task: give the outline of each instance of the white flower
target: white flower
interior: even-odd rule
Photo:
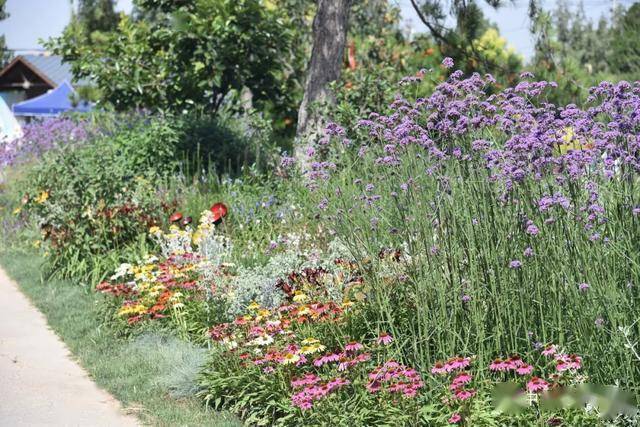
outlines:
[[[118,279],[127,275],[132,274],[133,270],[133,266],[132,265],[127,263],[123,263],[117,268],[115,272],[109,279],[113,281],[118,280]]]
[[[265,334],[258,337],[250,342],[251,345],[261,346],[265,346],[270,344],[274,342],[274,338],[269,335]]]

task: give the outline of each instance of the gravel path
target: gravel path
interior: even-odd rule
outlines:
[[[124,414],[118,401],[96,385],[79,365],[71,359],[69,351],[59,338],[48,328],[45,318],[18,289],[17,285],[0,268],[0,426],[14,427],[27,426],[138,426],[136,418]]]

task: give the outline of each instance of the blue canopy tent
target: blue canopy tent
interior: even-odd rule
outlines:
[[[65,112],[73,111],[74,112],[87,112],[91,110],[91,105],[83,100],[77,105],[72,105],[71,96],[76,93],[72,86],[66,80],[57,87],[49,92],[34,98],[13,105],[12,109],[15,116],[55,116]]]

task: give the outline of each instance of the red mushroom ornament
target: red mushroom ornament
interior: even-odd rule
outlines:
[[[213,215],[213,220],[216,225],[220,223],[225,216],[226,216],[228,212],[228,208],[223,203],[219,202],[214,204],[213,204],[210,209]]]

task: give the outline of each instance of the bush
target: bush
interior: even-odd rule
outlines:
[[[172,119],[179,130],[181,135],[178,149],[185,162],[186,172],[199,173],[203,170],[212,171],[220,175],[240,176],[245,168],[252,167],[263,172],[268,167],[273,165],[274,159],[278,153],[278,148],[271,142],[272,132],[269,124],[254,113],[241,116],[236,116],[225,113],[219,113],[215,118],[198,114],[193,114]]]
[[[99,277],[106,269],[101,264],[107,254],[122,256],[117,251],[125,247],[144,242],[138,238],[151,226],[161,223],[172,209],[171,204],[166,202],[158,191],[158,184],[177,168],[176,149],[179,134],[170,126],[162,121],[145,118],[130,127],[121,128],[112,135],[98,138],[91,143],[78,148],[68,147],[48,155],[28,173],[22,187],[26,189],[22,210],[38,225],[46,242],[50,269],[64,277],[72,275]]]

